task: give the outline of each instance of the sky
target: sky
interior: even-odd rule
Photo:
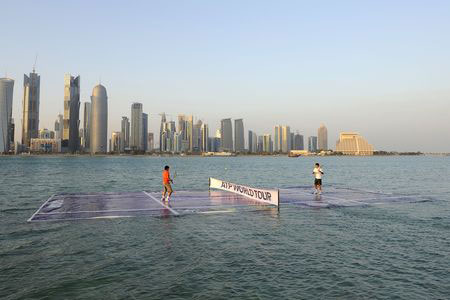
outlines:
[[[63,113],[64,75],[68,73],[81,76],[81,102],[90,101],[93,87],[100,82],[107,88],[109,109],[108,132],[120,131],[121,116],[130,116],[132,102],[143,102],[144,112],[149,113],[149,132],[159,132],[160,113],[164,112],[175,120],[178,114],[191,114],[209,124],[211,136],[219,126],[222,118],[243,118],[245,131],[252,130],[259,134],[273,133],[275,124],[287,125],[305,136],[317,135],[317,129],[323,122],[328,128],[330,148],[334,148],[340,131],[354,131],[360,133],[378,150],[405,151],[450,152],[450,1],[264,1],[260,0],[192,1],[1,1],[3,27],[0,51],[0,77],[7,76],[15,80],[13,114],[16,124],[16,140],[21,138],[23,75],[31,72],[37,54],[36,72],[41,76],[40,128],[53,128],[57,113]]]

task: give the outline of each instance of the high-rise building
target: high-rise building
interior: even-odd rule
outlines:
[[[83,133],[82,146],[84,151],[86,152],[90,152],[90,137],[91,117],[91,103],[89,102],[85,102],[84,104],[84,108],[83,129]]]
[[[154,133],[150,132],[148,134],[148,149],[147,151],[149,152],[154,151]]]
[[[202,140],[201,129],[203,124],[201,120],[199,120],[193,125],[192,136],[192,152],[200,152],[201,150],[201,144]]]
[[[234,151],[233,150],[233,136],[231,119],[227,118],[229,119],[222,119],[221,122],[221,151],[230,152]]]
[[[64,121],[63,116],[62,114],[58,114],[57,118],[55,121],[54,129],[55,131],[55,139],[59,140],[62,139],[63,135],[63,127]]]
[[[308,151],[311,152],[317,152],[318,148],[317,150],[317,136],[312,136],[308,137]]]
[[[282,150],[282,126],[280,125],[276,125],[274,131],[274,151],[277,152],[281,152]]]
[[[203,123],[201,127],[201,144],[200,151],[203,152],[208,152],[210,151],[209,138],[209,128],[207,124],[205,123]]]
[[[14,135],[12,127],[13,126],[12,113],[13,96],[14,80],[7,78],[0,78],[0,153],[7,153],[11,148],[11,144],[14,145]]]
[[[142,140],[143,122],[142,115],[143,105],[140,103],[133,103],[131,109],[131,119],[130,142],[130,149],[136,151],[141,151],[142,149]]]
[[[121,149],[123,149],[123,143],[122,136],[121,132],[112,132],[112,135],[110,141],[110,145],[109,152],[114,153],[120,153]]]
[[[14,120],[12,117],[11,120],[9,129],[10,147],[10,151],[15,151],[15,125]]]
[[[148,114],[144,113],[142,115],[142,136],[142,145],[143,149],[142,150],[146,152],[148,149]]]
[[[318,130],[318,150],[328,150],[328,136],[327,129],[324,124],[321,124],[321,125]]]
[[[62,147],[72,153],[79,151],[80,146],[79,129],[80,91],[80,76],[74,77],[67,73],[64,78],[64,121],[63,136]]]
[[[264,146],[263,148],[264,142],[264,136],[258,136],[257,139],[258,143],[257,141],[257,152],[260,153],[264,152]]]
[[[162,113],[161,116],[160,130],[159,145],[160,152],[166,151],[164,150],[166,145],[162,145],[165,143],[165,137],[163,137],[164,128],[166,121],[166,117],[165,113]]]
[[[92,154],[101,153],[107,153],[107,138],[108,112],[107,93],[106,88],[100,84],[94,87],[91,98],[91,120],[90,143],[90,151]]]
[[[235,119],[234,124],[234,148],[235,152],[244,152],[245,148],[245,144],[244,131],[243,119]]]
[[[304,150],[304,140],[303,135],[301,135],[297,133],[297,134],[294,135],[294,142],[292,151],[293,150]]]
[[[336,151],[341,152],[346,155],[354,155],[369,156],[373,155],[374,150],[372,145],[367,142],[364,138],[357,133],[351,132],[341,132],[339,140],[336,144]]]
[[[24,75],[24,87],[23,106],[22,129],[22,143],[25,147],[29,147],[32,138],[38,138],[39,122],[40,91],[40,77],[33,68],[33,72],[29,74],[29,76]]]
[[[281,152],[284,153],[288,153],[291,149],[291,140],[290,127],[288,126],[282,126],[281,129]]]
[[[252,130],[248,130],[248,152],[251,153],[256,152],[253,149],[254,146],[252,145],[256,144],[256,140],[253,139],[253,134],[254,134]]]
[[[122,118],[121,125],[122,143],[122,149],[119,151],[123,152],[126,150],[124,149],[129,149],[130,130],[130,123],[128,117],[124,116]]]
[[[262,152],[267,153],[269,153],[273,152],[273,146],[271,136],[270,134],[265,134],[263,137],[263,141]]]

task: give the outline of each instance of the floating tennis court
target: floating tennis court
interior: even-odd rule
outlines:
[[[240,211],[271,210],[288,209],[296,209],[308,207],[317,208],[333,208],[359,206],[370,206],[394,203],[408,203],[430,201],[422,197],[410,195],[399,195],[370,191],[351,189],[343,187],[327,187],[324,193],[320,195],[312,194],[312,187],[297,187],[274,190],[268,190],[248,187],[210,178],[210,191],[177,191],[169,202],[161,200],[161,192],[151,192],[147,191],[118,193],[65,193],[53,195],[29,218],[28,222],[43,221],[60,221],[148,216],[161,217],[181,216],[192,214],[207,214],[226,213]]]

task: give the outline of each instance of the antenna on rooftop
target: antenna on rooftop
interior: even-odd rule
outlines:
[[[36,53],[35,59],[33,67],[33,73],[35,73],[35,69],[37,61],[38,55],[38,53]]]

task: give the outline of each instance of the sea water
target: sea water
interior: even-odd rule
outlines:
[[[450,297],[450,157],[428,156],[406,157],[319,157],[315,158],[261,157],[145,157],[32,156],[28,157],[0,157],[0,298],[11,299],[167,299],[186,298],[209,299],[336,299],[380,298],[385,299],[441,299]],[[255,187],[276,188],[312,185],[312,170],[315,162],[321,163],[324,171],[324,191],[330,185],[429,197],[433,201],[412,203],[390,203],[368,207],[352,207],[328,209],[281,207],[280,213],[264,210],[166,218],[147,217],[66,222],[30,223],[25,222],[49,196],[56,193],[140,191],[145,190],[157,191],[161,189],[161,169],[170,164],[176,190],[204,190],[208,188],[208,177],[214,177]]]

